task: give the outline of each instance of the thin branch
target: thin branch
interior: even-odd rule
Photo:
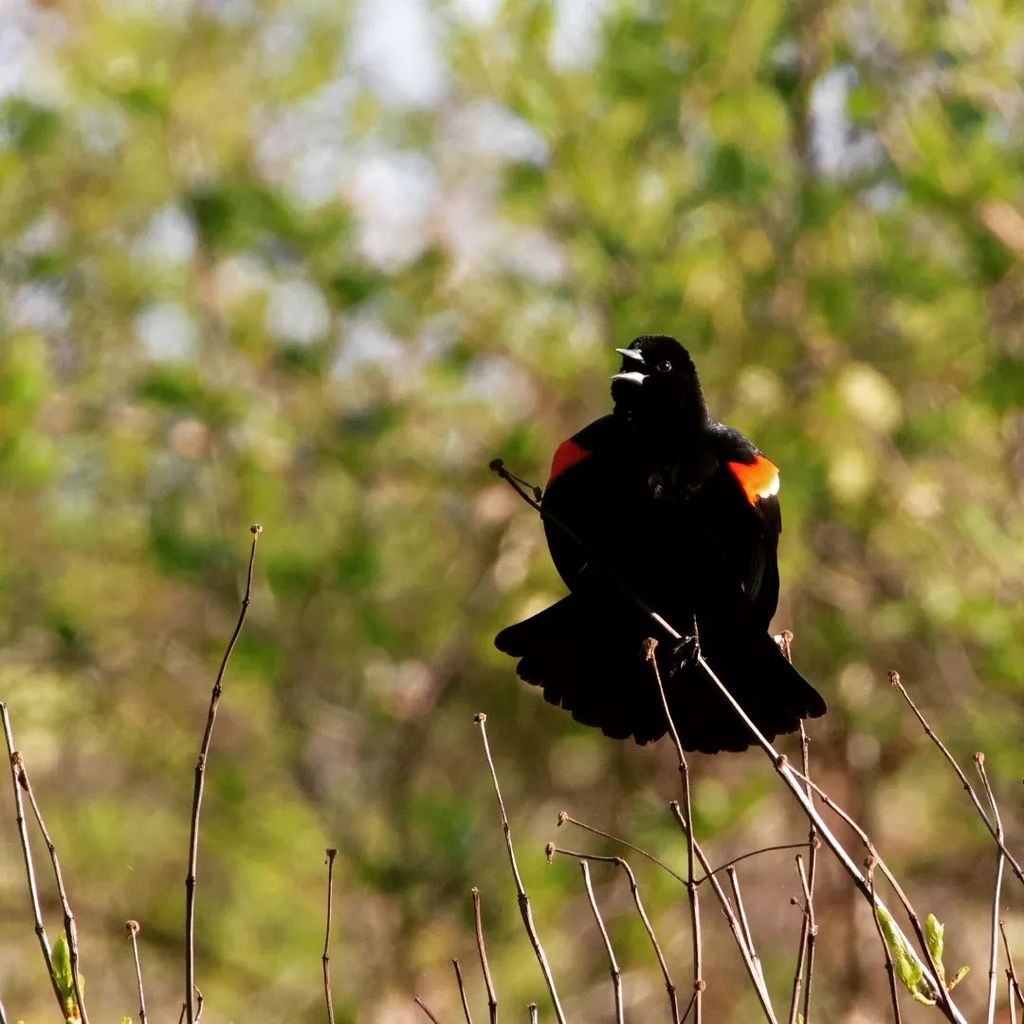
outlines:
[[[1003,942],[1007,963],[1007,975],[1012,985],[1014,991],[1019,1002],[1024,1006],[1024,996],[1011,953],[1004,924],[1001,920],[999,926]]]
[[[698,653],[695,660],[746,727],[750,735],[771,761],[778,775],[863,896],[875,908],[876,899],[862,873],[848,853],[831,831],[797,780],[798,775],[785,757],[779,754],[771,743],[757,727],[732,693],[719,678],[702,654]],[[576,534],[529,495],[510,475],[500,459],[492,460],[491,468],[510,484],[517,493],[547,521],[553,524],[588,553],[592,568],[599,568],[631,601],[676,642],[683,641],[683,636],[636,594],[620,575],[604,566],[599,565]],[[911,919],[925,955],[924,979],[936,993],[940,1010],[951,1024],[968,1024],[939,978],[915,912]],[[879,899],[876,904],[886,909]]]
[[[584,859],[579,862],[589,903],[603,940],[609,960],[609,967],[613,986],[616,1020],[617,1024],[624,1024],[624,1016],[621,974],[614,952],[593,891],[588,862]]]
[[[1001,816],[985,767],[985,754],[979,751],[974,757],[976,767],[982,781],[995,823],[998,844],[1000,848],[997,852],[995,878],[993,888],[989,968],[989,988],[986,1020],[987,1024],[994,1024],[997,989],[997,977],[999,942],[999,916],[1003,875],[1005,859],[1002,849],[1004,834]]]
[[[748,948],[741,924],[724,890],[716,877],[711,874],[710,879],[712,887],[730,927],[747,971],[766,1017],[771,1024],[778,1024],[768,993]],[[685,835],[687,830],[684,817],[678,801],[671,801],[669,805]],[[699,843],[694,842],[695,855],[707,873],[709,865]]]
[[[698,990],[695,989],[691,996],[689,1001],[680,1020],[680,1024],[685,1024],[695,1003]]]
[[[510,827],[488,741],[486,729],[486,714],[479,713],[474,716],[474,721],[479,725],[483,746],[498,804],[504,837],[517,893],[517,900],[523,922],[545,980],[559,1024],[566,1024],[565,1016],[560,1003],[553,975],[534,923],[531,906],[520,875],[512,843]]]
[[[687,844],[687,870],[686,887],[691,923],[694,1003],[693,1007],[695,1024],[702,1024],[703,1014],[703,995],[706,985],[703,975],[701,922],[699,900],[694,870],[696,843],[693,827],[691,792],[688,765],[683,747],[672,717],[656,657],[657,639],[647,638],[645,645],[645,658],[651,665],[669,732],[677,754],[677,768],[680,778],[683,799],[682,808],[682,821]],[[719,885],[702,857],[701,862],[704,867],[706,877],[710,877],[714,886]]]
[[[335,1024],[329,963],[330,959],[329,951],[333,911],[333,874],[334,862],[338,852],[336,848],[329,848],[325,851],[328,870],[326,905],[326,928],[324,946],[322,956],[322,972],[327,1016],[329,1024]]]
[[[15,748],[7,704],[0,701],[0,710],[9,758],[16,813],[16,822],[20,839],[35,927],[35,931],[55,997],[62,1015],[67,1015],[64,1000],[52,961],[52,951],[43,923],[34,868],[21,793],[20,773],[21,755]]]
[[[925,732],[942,753],[957,775],[963,787],[970,797],[981,819],[1006,858],[1014,874],[1020,882],[1024,883],[1024,869],[1007,848],[997,832],[997,828],[986,812],[977,793],[971,784],[962,768],[932,728],[927,720],[910,696],[897,671],[889,671],[889,681],[901,694],[921,724]]]
[[[539,1017],[538,1016],[538,1008],[536,1003],[529,1003],[528,1008],[529,1016],[530,1020],[530,1024],[538,1024]]]
[[[1014,989],[1014,981],[1008,969],[1006,973],[1007,979],[1007,991],[1010,1019],[1009,1024],[1017,1024],[1016,1001]]]
[[[2,1000],[0,1000],[0,1024],[8,1024],[7,1013]]]
[[[593,834],[600,836],[633,851],[659,867],[685,886],[687,885],[687,880],[662,861],[647,851],[624,839],[585,823],[571,816],[565,811],[560,811],[556,823],[560,827],[567,822]]]
[[[760,731],[711,668],[702,655],[698,655],[698,663],[741,718],[764,751],[771,757],[777,772],[816,827],[820,835],[873,908],[877,906],[886,909],[881,901],[873,894],[864,877],[848,853],[832,833],[797,780],[801,779],[812,787],[827,805],[840,814],[859,834],[871,853],[876,856],[880,867],[906,910],[924,958],[920,963],[923,970],[923,979],[932,989],[941,1012],[954,1024],[966,1024],[965,1018],[953,1002],[936,965],[915,909],[861,827],[848,815],[841,811],[822,789],[794,768],[785,756],[780,755]]]
[[[728,873],[735,901],[737,914],[740,922],[744,937],[752,962],[763,985],[766,984],[760,959],[756,951],[744,906],[736,868],[730,867]]]
[[[82,995],[77,927],[67,894],[60,865],[55,846],[47,828],[33,790],[23,758],[19,752],[15,767],[19,777],[19,781],[26,794],[50,857],[63,915],[64,929],[67,942],[75,1001],[78,1008],[82,1024],[89,1024],[88,1017]]]
[[[882,929],[877,913],[872,913],[873,922],[885,956],[885,968],[887,975],[893,1014],[894,1024],[902,1024],[902,1020],[898,997],[894,965],[890,949]],[[874,879],[875,859],[869,856],[867,863],[867,879],[872,892],[874,894]]]
[[[490,1024],[497,1024],[497,1015],[498,1005],[496,992],[488,961],[482,923],[481,900],[479,889],[474,886],[471,890],[474,908],[474,915],[476,939],[481,967],[487,992]]]
[[[957,1024],[962,1024],[962,1017],[951,1017],[950,1014],[958,1015],[959,1011],[952,1003],[941,972],[935,960],[917,912],[896,877],[880,854],[865,830],[817,784],[801,775],[796,769],[790,768],[792,773],[810,785],[825,805],[837,815],[857,834],[874,863],[882,872],[905,911],[924,956],[924,961],[919,963],[924,969],[923,979],[931,989],[939,1007],[951,1020],[956,1019]],[[870,892],[874,907],[889,913],[883,903],[874,893]]]
[[[813,901],[816,880],[817,850],[820,845],[813,819],[809,825],[807,845],[808,855],[805,890],[806,894],[805,913],[802,918],[798,950],[798,955],[791,996],[789,1024],[797,1024],[802,994],[803,998],[803,1019],[806,1024],[810,1019],[810,1006],[817,932],[814,914]],[[802,719],[799,725],[802,770],[805,777],[810,777],[809,754],[810,742]],[[775,639],[785,658],[792,664],[792,647],[794,636],[791,630],[783,630]],[[809,784],[806,788],[807,797],[813,806],[813,792]],[[798,868],[803,876],[803,865],[798,859]]]
[[[421,1009],[428,1018],[435,1024],[441,1024],[438,1019],[420,997],[417,994],[414,998],[414,1001]]]
[[[807,900],[809,911],[806,926],[806,971],[803,1004],[803,1016],[804,1024],[809,1024],[813,977],[818,930],[814,914],[814,895],[817,873],[817,852],[820,844],[816,827],[812,821],[809,826],[808,839]],[[809,778],[809,742],[803,721],[800,721],[802,765],[804,775]],[[813,804],[813,796],[810,786],[807,786],[807,798]]]
[[[714,868],[708,875],[704,875],[695,881],[695,885],[699,886],[708,880],[709,876],[717,874],[747,859],[766,853],[806,848],[806,842],[773,845],[753,850],[738,856]]]
[[[806,971],[802,979],[804,983],[803,998],[803,1018],[804,1024],[808,1023],[813,980],[813,971],[814,955],[818,930],[813,897],[813,879],[811,872],[814,866],[813,861],[809,861],[809,868],[805,871],[802,857],[798,854],[795,858],[804,898],[805,915],[801,930],[803,940],[799,959],[806,962]],[[795,1012],[792,1005],[791,1013]],[[811,847],[812,854],[815,847]]]
[[[664,862],[646,850],[637,846],[625,839],[578,820],[564,811],[560,811],[556,822],[558,826],[568,823],[620,845],[637,853],[660,868],[679,882],[685,887],[688,881]],[[807,842],[800,842],[767,846],[746,852],[719,865],[710,872],[695,880],[694,884],[698,887],[707,881],[710,875],[719,874],[730,866],[761,854],[802,848],[806,847]]]
[[[224,674],[242,628],[250,602],[256,545],[263,528],[257,523],[249,527],[252,535],[245,590],[238,619],[220,664],[211,696],[207,720],[195,769],[189,845],[188,866],[186,880],[185,935],[185,963],[186,1011],[188,1024],[195,1024],[202,1009],[196,1006],[195,983],[195,895],[201,804],[204,790],[205,775],[219,700],[222,692]]]
[[[614,863],[622,869],[628,878],[631,894],[660,966],[663,976],[670,1005],[671,1019],[674,1024],[680,1021],[676,987],[670,975],[666,961],[640,896],[639,889],[634,873],[627,861],[619,857],[584,853],[557,847],[554,843],[548,843],[546,849],[549,860],[555,855],[561,855],[583,860],[606,863]]]
[[[473,1024],[470,1008],[460,966],[458,959],[452,959],[453,968],[456,976],[457,984],[463,1008],[466,1024]]]
[[[140,930],[140,924],[134,920],[128,920],[125,924],[126,933],[131,943],[136,974],[139,1003],[139,1014],[140,1024],[146,1024],[147,1019],[141,965],[138,944],[138,937]]]

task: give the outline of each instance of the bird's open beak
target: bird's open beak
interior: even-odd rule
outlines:
[[[630,360],[644,364],[644,358],[642,353],[638,350],[625,348],[618,348],[614,350],[623,356],[624,360]]]
[[[639,370],[624,370],[611,377],[612,381],[627,381],[634,384],[642,385],[647,375]],[[637,363],[641,366],[645,365],[643,354],[639,350],[624,348],[614,350],[623,357],[624,364]]]
[[[621,372],[612,376],[611,380],[614,382],[619,381],[627,381],[634,384],[642,385],[646,379],[647,375],[637,371],[631,371],[627,372]]]

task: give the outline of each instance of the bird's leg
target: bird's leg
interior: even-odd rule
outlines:
[[[673,648],[672,661],[672,668],[670,674],[674,674],[696,664],[701,652],[699,630],[695,615],[693,618],[691,635],[682,637]]]

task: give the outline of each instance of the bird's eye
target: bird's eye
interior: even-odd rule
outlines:
[[[668,373],[672,371],[672,365],[670,361],[665,360],[660,363],[656,367],[659,372],[664,373]]]

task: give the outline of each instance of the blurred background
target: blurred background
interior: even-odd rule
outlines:
[[[644,332],[674,333],[694,352],[714,412],[753,437],[783,471],[782,601],[775,626],[794,630],[796,662],[830,699],[831,715],[811,726],[816,775],[874,834],[922,910],[946,921],[947,966],[972,965],[960,1002],[975,1016],[984,1002],[993,852],[964,795],[885,679],[893,666],[964,762],[983,748],[1015,843],[1021,827],[1024,498],[1024,8],[1007,2],[529,0],[194,0],[5,0],[0,24],[0,688],[62,859],[77,917],[93,1022],[135,1013],[134,974],[122,922],[138,918],[151,1017],[174,1018],[183,998],[182,918],[192,774],[216,666],[237,614],[252,521],[263,523],[251,614],[227,677],[208,779],[198,875],[198,958],[206,1021],[320,1020],[326,846],[337,847],[334,971],[338,1020],[374,1024],[420,1021],[416,992],[447,1022],[460,1016],[449,957],[461,957],[479,1019],[486,1011],[472,937],[469,886],[479,885],[504,1019],[522,1019],[543,985],[521,926],[473,713],[483,709],[535,914],[571,1020],[612,1020],[607,967],[573,863],[544,864],[544,842],[618,852],[555,821],[559,809],[640,843],[680,869],[686,854],[665,803],[678,794],[672,752],[618,744],[577,725],[519,682],[491,636],[560,593],[536,517],[487,471],[494,455],[541,484],[557,441],[607,409],[613,348]],[[694,759],[698,831],[715,863],[764,843],[800,841],[807,831],[759,753]],[[886,1019],[886,988],[871,918],[827,860],[821,862],[816,1000],[822,1019],[852,1023]],[[0,803],[0,991],[12,1019],[52,1019],[52,1000],[35,944],[8,788]],[[800,920],[792,852],[750,860],[741,870],[754,931],[778,1002],[787,1006]],[[620,877],[594,867],[634,1020],[668,1019],[661,979]],[[708,1020],[746,1022],[758,1013],[723,919],[708,905]],[[681,990],[690,972],[686,896],[673,878],[636,860],[641,885]],[[1005,920],[1024,958],[1020,886],[1007,880]],[[44,861],[38,866],[52,938],[59,932],[59,908]],[[904,998],[905,1020],[936,1018]]]

